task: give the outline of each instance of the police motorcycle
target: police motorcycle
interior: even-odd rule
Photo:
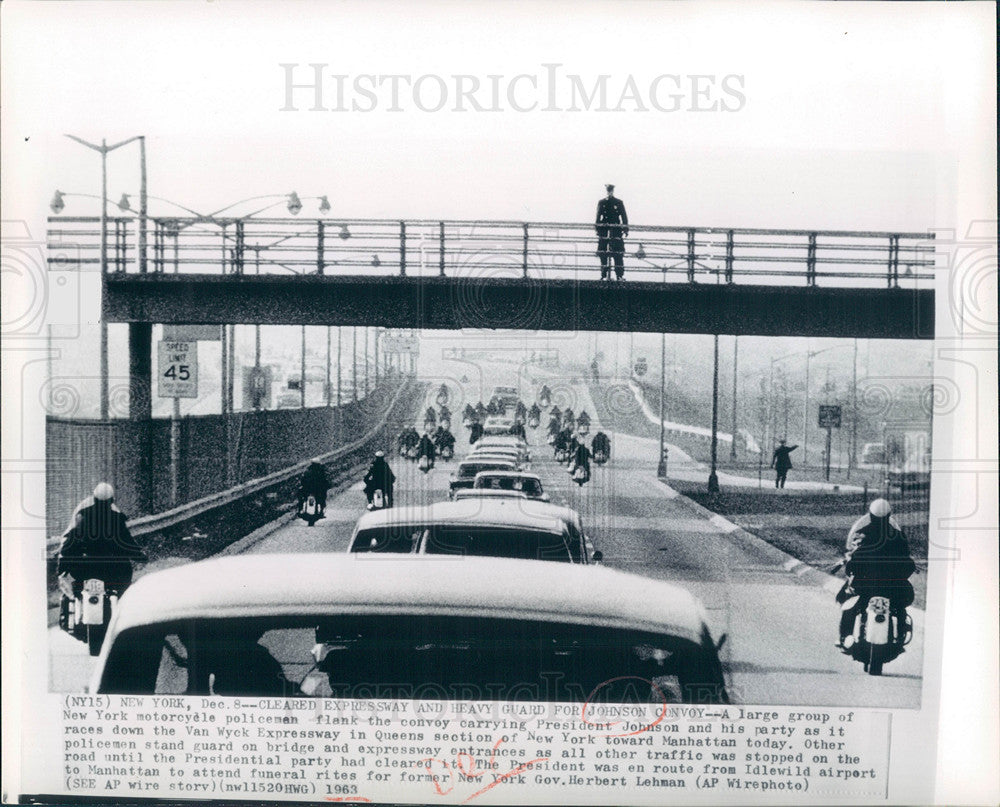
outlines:
[[[594,463],[598,465],[603,465],[608,461],[610,454],[610,441],[603,432],[599,432],[594,438],[592,445],[592,451]]]
[[[449,399],[449,391],[446,384],[442,383],[437,392],[436,401],[439,406],[445,407]]]
[[[313,527],[318,520],[324,517],[322,509],[314,494],[310,494],[303,499],[297,516],[305,521],[309,527]]]
[[[839,648],[861,664],[869,675],[880,676],[884,665],[898,657],[912,640],[914,623],[905,608],[913,602],[913,588],[907,578],[917,570],[898,525],[891,520],[889,502],[877,498],[871,505],[868,513],[852,527],[845,556],[831,572],[843,569],[848,579],[835,597],[841,608]],[[875,519],[884,519],[889,524],[884,535],[876,525],[873,532],[865,533],[865,528],[872,528],[876,523]]]
[[[541,410],[537,404],[533,404],[528,413],[528,428],[537,429],[540,423]]]
[[[437,421],[438,426],[446,430],[450,430],[451,426],[451,410],[445,405],[441,405]]]
[[[463,411],[463,417],[462,424],[466,429],[471,428],[473,423],[477,418],[476,410],[474,408],[471,404],[466,404],[466,405]]]
[[[552,415],[547,428],[548,434],[547,443],[552,446],[555,446],[558,441],[559,435],[561,431],[560,421],[557,415]]]
[[[843,651],[862,664],[865,672],[873,676],[881,676],[884,664],[892,661],[902,654],[913,638],[913,625],[912,618],[905,609],[893,608],[889,597],[882,595],[869,595],[865,607],[858,610],[853,623],[853,629],[843,642]],[[843,594],[837,596],[843,611],[848,611],[857,608],[861,597],[851,586],[852,580],[850,575]]]
[[[436,449],[442,460],[447,461],[452,459],[454,455],[455,438],[447,428],[442,426],[435,434],[434,439],[434,444]]]
[[[60,605],[60,627],[75,638],[88,644],[89,656],[98,656],[112,614],[117,605],[121,592],[107,584],[105,580],[95,577],[84,579],[78,592],[74,592],[72,585],[64,575],[59,577],[59,587],[62,595]]]

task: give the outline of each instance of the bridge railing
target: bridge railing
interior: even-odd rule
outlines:
[[[596,280],[600,277],[597,235],[593,224],[495,221],[247,218],[149,218],[145,266],[149,273],[172,273],[387,276]],[[676,283],[717,283],[857,287],[925,287],[934,275],[934,233],[736,229],[632,225],[625,240],[624,267],[628,278]],[[49,218],[49,263],[69,261],[100,269],[100,218]],[[137,218],[113,217],[107,221],[108,272],[139,272]]]

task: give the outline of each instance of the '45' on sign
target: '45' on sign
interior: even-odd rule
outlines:
[[[198,394],[197,389],[198,374],[197,349],[197,342],[161,340],[158,344],[158,397],[177,397],[196,398]]]

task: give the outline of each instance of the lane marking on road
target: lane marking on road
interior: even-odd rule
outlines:
[[[710,523],[726,533],[734,532],[740,528],[735,524],[731,522],[727,519],[717,514],[709,519]]]

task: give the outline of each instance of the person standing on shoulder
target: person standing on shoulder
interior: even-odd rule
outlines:
[[[797,445],[787,446],[785,439],[780,439],[778,447],[774,450],[771,465],[776,471],[776,478],[775,487],[781,489],[785,488],[785,483],[788,471],[793,467],[790,459],[790,455],[797,447]]]
[[[601,280],[610,280],[610,265],[613,258],[616,278],[621,281],[624,275],[624,239],[628,234],[628,219],[624,204],[621,200],[614,196],[614,185],[606,184],[607,197],[598,202],[595,227],[598,238],[598,254],[601,264]]]

